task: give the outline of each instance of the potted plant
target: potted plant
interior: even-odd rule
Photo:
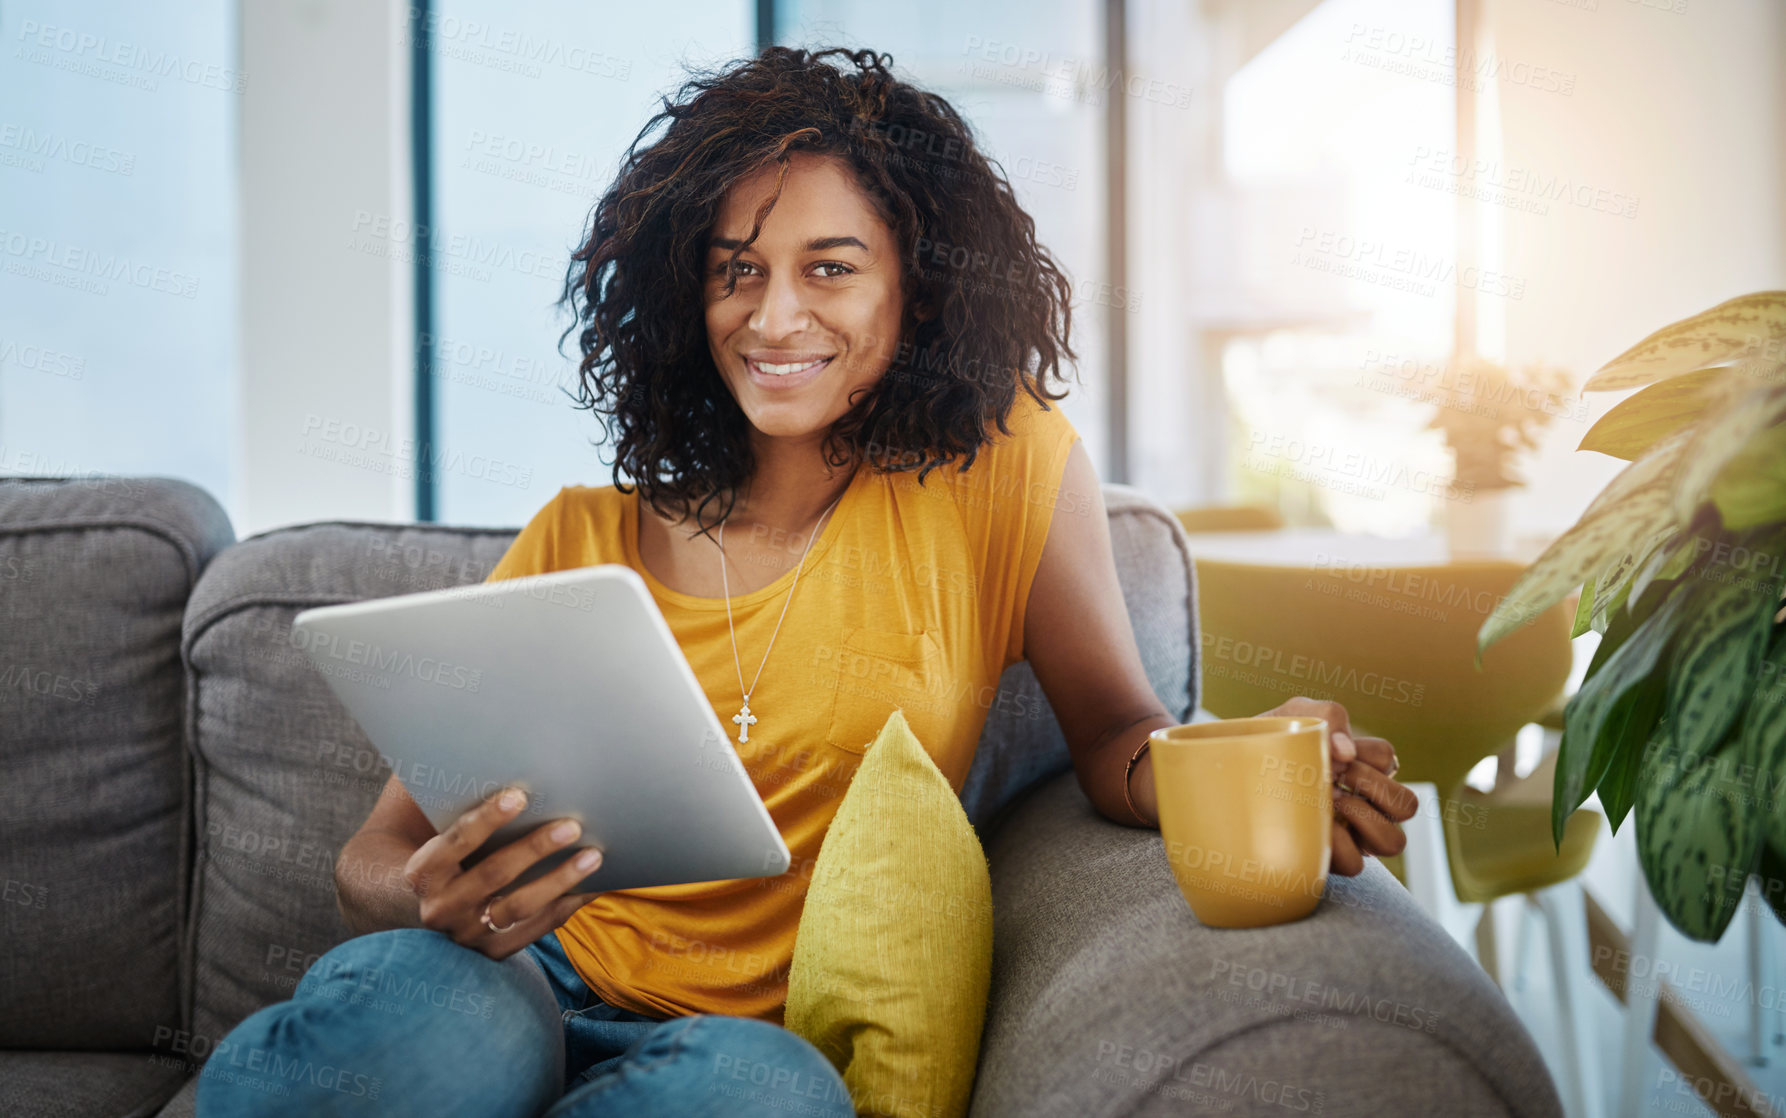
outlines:
[[[1573,382],[1567,371],[1544,365],[1529,365],[1516,372],[1480,357],[1467,357],[1453,363],[1454,373],[1432,397],[1437,406],[1425,429],[1439,429],[1454,455],[1454,486],[1468,497],[1451,503],[1447,511],[1448,538],[1453,555],[1505,553],[1508,541],[1508,493],[1527,482],[1513,469],[1518,459],[1538,445],[1538,434],[1558,415],[1567,414],[1571,406],[1566,396]]]
[[[1614,830],[1632,812],[1641,867],[1658,905],[1678,931],[1698,941],[1717,941],[1739,905],[1748,876],[1759,874],[1776,917],[1786,923],[1786,627],[1781,606],[1786,535],[1786,291],[1745,295],[1655,332],[1593,374],[1582,391],[1639,389],[1594,424],[1579,446],[1631,462],[1519,579],[1478,631],[1477,654],[1581,586],[1573,636],[1592,628],[1602,635],[1581,687],[1567,703],[1553,790],[1553,839],[1560,843],[1566,817],[1596,791]]]

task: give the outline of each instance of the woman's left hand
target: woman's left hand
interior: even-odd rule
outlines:
[[[1340,703],[1297,696],[1259,716],[1315,717],[1328,722],[1333,789],[1332,872],[1349,877],[1362,872],[1365,854],[1380,856],[1400,854],[1405,845],[1405,836],[1397,824],[1413,817],[1419,802],[1413,790],[1391,779],[1398,765],[1393,748],[1387,739],[1352,734],[1346,709]]]

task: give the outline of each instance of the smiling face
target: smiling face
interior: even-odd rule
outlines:
[[[737,257],[737,283],[730,296],[724,295],[725,267],[732,250],[749,236],[755,213],[773,194],[778,166],[773,164],[734,185],[723,200],[710,235],[704,282],[708,341],[715,365],[752,425],[765,436],[797,439],[823,435],[851,407],[851,392],[874,385],[886,371],[896,350],[903,309],[899,255],[894,233],[843,163],[832,157],[794,152],[783,189],[754,243]]]

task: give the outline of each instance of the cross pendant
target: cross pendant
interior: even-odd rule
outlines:
[[[747,699],[741,707],[739,714],[733,716],[731,720],[740,727],[738,743],[743,744],[748,743],[748,734],[749,726],[758,722],[757,717],[751,714]]]

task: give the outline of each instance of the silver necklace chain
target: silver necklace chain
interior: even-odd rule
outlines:
[[[817,536],[842,497],[841,493],[823,513],[808,539],[796,569],[793,581],[762,661],[748,690],[744,686],[731,608],[723,540],[725,525],[730,513],[720,523],[718,543],[722,573],[722,585],[725,594],[729,629],[742,700],[740,712],[731,719],[739,728],[738,743],[748,744],[748,729],[759,720],[750,710],[749,700],[756,687],[790,603],[806,558]]]

